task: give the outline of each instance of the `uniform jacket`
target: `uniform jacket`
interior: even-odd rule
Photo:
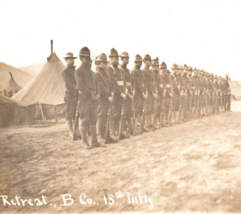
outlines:
[[[113,87],[115,91],[115,95],[120,95],[120,94],[125,92],[124,73],[123,75],[122,70],[119,69],[118,66],[112,65],[111,63],[107,65],[106,72],[110,78],[112,86],[112,89]]]
[[[118,66],[121,71],[122,69],[122,71],[124,78],[125,85],[128,90],[128,93],[132,95],[133,93],[133,83],[134,85],[133,81],[130,71],[125,65],[120,65]]]
[[[109,77],[104,69],[96,68],[96,72],[94,73],[95,77],[99,90],[100,95],[100,99],[103,99],[108,100],[108,98],[111,94],[111,81]]]
[[[131,71],[131,75],[133,82],[133,86],[135,90],[135,96],[141,96],[142,98],[142,93],[146,91],[146,85],[145,85],[143,72],[138,68],[135,65],[134,67]]]
[[[75,76],[77,84],[78,89],[81,93],[83,95],[86,97],[91,97],[91,94],[96,94],[98,93],[98,89],[96,84],[94,76],[94,72],[90,70],[88,65],[82,64],[81,64],[79,68],[75,71]]]
[[[67,93],[71,93],[76,94],[77,92],[77,86],[75,78],[75,66],[70,65],[66,65],[68,66],[63,70],[62,75],[61,73],[65,86],[65,90]]]
[[[178,87],[177,78],[175,74],[171,73],[169,76],[170,83],[173,89],[174,94],[178,94],[179,96],[180,92],[180,89]]]
[[[143,69],[142,70],[144,77],[144,79],[146,86],[148,90],[148,94],[151,94],[152,95],[156,88],[155,86],[155,82],[153,72],[150,70],[145,68]]]

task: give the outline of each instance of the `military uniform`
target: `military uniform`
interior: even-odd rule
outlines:
[[[111,96],[111,92],[114,90],[111,87],[111,81],[105,70],[106,69],[104,69],[97,67],[95,73],[95,78],[97,82],[100,94],[100,98],[98,101],[98,111],[97,109],[98,117],[98,123],[97,121],[99,133],[101,141],[103,141],[106,127],[105,127],[107,123],[107,117],[109,108],[111,104],[109,100],[107,99]],[[103,53],[99,55],[98,55],[95,60],[97,62],[106,62],[107,64],[107,56]]]
[[[76,108],[77,104],[77,95],[78,91],[77,90],[77,86],[74,74],[75,72],[75,66],[71,65],[67,65],[67,66],[62,73],[62,77],[65,84],[65,95],[64,99],[66,106],[65,104],[66,116],[66,120],[73,120],[75,117]]]
[[[127,138],[128,138],[133,131],[132,130],[132,126],[133,108],[133,81],[130,71],[127,67],[127,65],[121,64],[120,66],[119,64],[119,69],[122,70],[124,78],[125,84],[127,90],[127,94],[125,102],[125,108],[123,113],[122,124],[122,137]],[[122,52],[120,56],[123,58],[124,57],[129,58],[129,54],[126,52]],[[128,130],[127,128],[128,126]]]
[[[73,139],[73,121],[75,117],[76,110],[77,104],[77,95],[78,93],[77,88],[77,84],[76,82],[74,72],[75,74],[75,66],[74,66],[71,64],[67,64],[67,67],[63,70],[61,74],[65,85],[65,95],[64,100],[65,104],[66,120],[67,125],[69,129],[69,133],[71,138]],[[76,59],[71,52],[68,52],[64,58],[65,59]]]
[[[121,114],[124,109],[123,108],[125,103],[125,99],[120,95],[125,93],[124,76],[124,75],[120,69],[119,69],[117,64],[114,64],[110,62],[107,66],[106,71],[107,73],[110,78],[112,85],[114,89],[114,95],[112,103],[112,108],[111,110],[112,114],[110,122],[110,138],[112,142],[114,142],[118,141],[120,135],[119,130],[120,122],[121,118]],[[110,57],[119,57],[118,53],[113,47],[110,52],[109,58]]]
[[[188,70],[187,79],[187,94],[188,92],[187,97],[187,118],[188,120],[192,119],[193,102],[194,97],[194,95],[193,97],[194,91],[194,85],[191,78],[192,76],[193,75],[189,73],[192,72],[192,68],[190,67],[188,67],[187,70]]]
[[[145,85],[147,86],[148,93],[147,102],[146,111],[146,115],[149,115],[154,113],[154,103],[155,99],[154,99],[153,95],[155,88],[155,83],[154,76],[151,70],[147,68],[143,68],[142,71],[142,72],[144,76]],[[151,57],[147,54],[146,56],[145,54],[144,60],[150,60],[151,62]]]
[[[142,112],[144,108],[145,98],[144,100],[143,93],[147,92],[146,91],[146,87],[145,85],[143,72],[141,71],[139,67],[135,66],[134,67],[131,71],[131,76],[133,80],[133,86],[135,91],[134,98],[134,103],[135,117],[137,117],[142,116]],[[142,62],[142,59],[140,55],[136,55],[135,58],[135,62]]]
[[[181,89],[183,93],[182,101],[181,105],[182,107],[181,109],[182,111],[181,116],[182,114],[181,119],[184,121],[186,121],[187,104],[187,80],[186,71],[185,69],[187,68],[184,68],[180,77]]]
[[[171,85],[173,89],[172,106],[172,111],[177,112],[179,111],[180,101],[180,82],[179,77],[176,72],[175,74],[174,71],[169,77]],[[178,69],[178,66],[175,64],[173,64],[172,67],[172,69]]]
[[[97,103],[96,99],[99,95],[99,93],[97,85],[95,79],[94,74],[90,69],[90,68],[89,64],[86,64],[82,63],[79,68],[75,70],[75,76],[78,88],[80,101],[79,112],[80,130],[83,141],[83,147],[86,148],[89,146],[87,140],[87,134],[89,126],[90,126],[90,130],[92,139],[92,146],[99,146],[99,144],[96,138],[96,133],[97,111]],[[85,47],[80,50],[80,52],[79,56],[82,57],[86,57],[90,59],[90,53],[89,48]]]

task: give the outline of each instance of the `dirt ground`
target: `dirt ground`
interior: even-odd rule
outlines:
[[[2,197],[0,197],[0,213],[6,212],[33,213],[39,212],[44,213],[58,213],[65,212],[69,213],[92,212],[170,212],[210,212],[214,213],[221,212],[241,212],[241,102],[232,102],[232,112],[193,121],[176,126],[164,128],[156,131],[133,137],[105,147],[86,150],[81,149],[80,141],[69,141],[67,129],[64,123],[44,125],[36,125],[32,127],[0,129],[0,195],[7,195],[9,203],[16,195],[23,199],[41,199],[43,195],[47,197],[46,204],[40,206],[22,205],[4,205]],[[69,206],[59,206],[64,203],[60,195],[70,194],[75,203]],[[146,202],[144,197],[141,204],[138,195],[140,191],[152,200]],[[87,198],[81,197],[85,203],[91,197],[92,203],[81,204],[79,197],[84,192]],[[105,204],[104,196],[108,197],[111,193],[113,195],[114,205],[112,200],[107,200],[107,204]],[[132,196],[137,196],[138,203],[134,200],[128,201],[128,192]],[[123,198],[117,198],[116,192],[123,192]]]

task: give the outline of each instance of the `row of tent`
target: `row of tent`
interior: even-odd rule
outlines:
[[[54,52],[47,58],[47,61],[38,75],[37,75],[19,91],[11,97],[11,99],[0,94],[0,126],[6,126],[12,123],[22,124],[26,123],[30,124],[36,119],[49,119],[53,118],[57,121],[57,117],[64,114],[64,83],[61,76],[61,72],[64,70],[65,66]],[[241,100],[241,87],[238,81],[230,81],[231,92],[234,99]],[[11,79],[9,83],[9,87],[13,86],[16,88],[17,83],[13,79],[11,75]],[[15,90],[13,88],[7,90]],[[20,86],[15,89],[18,90]]]

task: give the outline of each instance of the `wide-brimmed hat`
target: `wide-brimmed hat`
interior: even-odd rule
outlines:
[[[172,69],[178,69],[178,65],[174,63],[173,65],[172,63]]]
[[[62,58],[66,59],[68,58],[72,59],[76,59],[78,57],[74,57],[72,52],[67,52],[69,53],[66,53],[65,57]]]
[[[112,48],[110,51],[109,57],[119,57],[118,53],[116,49]]]
[[[82,47],[84,48],[80,49],[79,56],[86,57],[90,57],[90,51],[88,47]]]
[[[134,62],[142,62],[142,57],[138,54],[137,54],[134,59]]]
[[[99,54],[96,58],[95,61],[102,62],[107,62],[107,57],[105,53],[103,53]]]
[[[121,57],[129,58],[129,56],[128,52],[123,52],[120,54],[120,58]]]
[[[157,56],[155,59],[152,59],[152,65],[159,66],[159,60]]]
[[[167,69],[166,63],[164,62],[162,62],[160,66],[160,69]]]
[[[143,59],[143,61],[146,60],[150,60],[151,62],[151,56],[148,54],[146,54]]]

